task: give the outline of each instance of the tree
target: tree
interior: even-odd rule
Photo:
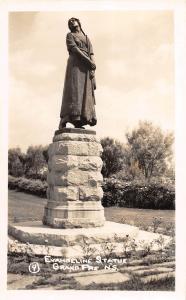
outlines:
[[[139,122],[138,128],[129,133],[126,134],[127,142],[127,146],[125,150],[129,157],[131,161],[135,162],[142,173],[148,181],[153,176],[161,176],[167,171],[168,164],[171,160],[172,156],[172,146],[174,138],[172,133],[164,134],[160,128],[155,126],[150,122],[144,121],[146,122]],[[127,162],[125,158],[125,163]]]
[[[22,153],[20,148],[18,146],[17,148],[13,148],[8,150],[8,171],[10,175],[17,177],[22,176],[24,173],[24,167],[22,159],[24,155],[24,153]]]
[[[102,158],[103,162],[102,173],[104,177],[108,177],[117,172],[121,170],[123,166],[123,161],[124,157],[123,146],[118,142],[108,137],[105,138],[101,140],[101,144],[103,148]]]
[[[43,152],[44,151],[46,147],[44,147],[40,145],[41,146],[29,146],[29,149],[28,147],[25,159],[25,175],[28,177],[38,178],[38,177],[41,172],[42,168],[46,167],[47,166],[46,161],[44,157]]]
[[[48,163],[49,157],[48,152],[49,146],[45,146],[43,149],[43,155],[45,159],[46,163]]]
[[[128,180],[133,180],[137,177],[139,177],[141,172],[139,167],[139,163],[137,159],[134,157],[132,151],[131,153],[131,148],[127,145],[125,145],[124,154],[124,165],[122,175],[122,177],[126,178]]]

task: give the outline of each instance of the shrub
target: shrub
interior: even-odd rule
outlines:
[[[129,182],[123,181],[113,178],[107,178],[109,179],[104,179],[103,186],[104,195],[102,201],[104,207],[114,206],[134,208],[153,209],[175,209],[175,193],[174,186],[168,185],[161,183],[146,183],[140,180],[136,181]],[[34,194],[41,197],[46,197],[46,193],[47,185],[46,181],[37,180],[29,179],[22,177],[16,178],[9,175],[9,179],[8,184],[9,189],[16,189],[27,193]]]
[[[162,183],[147,183],[143,181],[138,180],[138,181],[127,182],[121,181],[115,178],[109,178],[104,180],[103,187],[104,195],[102,201],[104,207],[114,206],[125,207],[137,208],[158,209],[175,209],[175,195],[174,186],[168,186]]]
[[[8,177],[8,188],[11,189],[17,189],[18,187],[19,180],[20,182],[22,178],[20,177],[14,177],[10,175]]]
[[[32,194],[34,194],[41,197],[46,197],[46,195],[47,183],[43,181],[39,180],[27,179],[23,177],[17,178],[14,177],[9,175],[8,180],[8,185],[9,189],[16,189],[16,190]]]

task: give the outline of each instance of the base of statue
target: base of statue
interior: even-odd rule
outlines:
[[[139,228],[134,226],[106,221],[103,227],[63,229],[53,228],[43,225],[41,221],[29,221],[25,222],[13,223],[9,225],[9,231],[8,250],[12,253],[31,253],[35,255],[68,258],[80,258],[85,257],[89,253],[90,257],[92,258],[99,255],[104,258],[107,254],[112,260],[115,256],[120,257],[125,256],[124,252],[126,243],[126,236],[131,240],[135,239],[135,242],[137,246],[136,251],[141,250],[141,241],[148,244],[158,239],[162,236],[164,240],[164,247],[170,242],[171,238],[170,236],[166,236],[155,233],[139,230]],[[158,243],[153,243],[152,250],[157,251],[159,247]]]
[[[96,250],[90,256],[99,255],[103,255],[103,249],[106,243],[113,244],[117,248],[112,252],[119,255],[123,250],[123,245],[126,235],[128,235],[132,238],[134,238],[138,235],[139,231],[138,227],[106,221],[103,227],[85,228],[61,229],[57,228],[53,228],[43,225],[41,221],[26,221],[28,222],[13,223],[9,225],[9,234],[10,238],[9,243],[9,252],[18,252],[22,253],[26,252],[27,244],[35,255],[49,255],[69,258],[70,257],[82,257],[85,255],[86,249],[90,247]],[[16,247],[14,242],[15,238],[17,240]],[[13,244],[13,250],[11,250],[11,244]]]
[[[52,145],[50,144],[48,153],[49,155],[48,167],[49,171],[47,178],[48,185],[47,194],[48,202],[45,208],[43,220],[43,224],[56,228],[79,228],[98,227],[103,226],[105,221],[104,214],[104,209],[101,204],[101,200],[103,195],[102,187],[101,187],[103,179],[101,172],[102,164],[101,156],[102,148],[95,131],[75,128],[65,128],[57,131],[56,130]]]

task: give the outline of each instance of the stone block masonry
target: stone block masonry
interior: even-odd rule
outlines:
[[[71,129],[66,128],[56,132],[52,144],[50,144],[48,152],[49,156],[48,167],[49,172],[47,178],[48,185],[47,194],[48,202],[45,208],[43,220],[43,224],[55,228],[79,228],[98,227],[103,226],[105,221],[104,214],[104,210],[101,204],[101,200],[103,196],[102,186],[103,178],[101,173],[102,163],[101,157],[102,147],[99,140],[96,136],[95,131],[80,129]]]

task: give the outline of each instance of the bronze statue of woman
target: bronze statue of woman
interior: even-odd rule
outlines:
[[[62,104],[61,108],[59,129],[66,127],[66,123],[68,122],[72,124],[77,128],[85,128],[82,126],[87,125],[94,126],[97,122],[95,111],[95,98],[94,91],[96,87],[95,82],[95,72],[96,66],[94,60],[94,55],[92,45],[89,39],[82,30],[80,21],[75,18],[71,18],[68,22],[68,26],[70,30],[66,37],[66,43],[69,54],[67,65],[63,91]]]

